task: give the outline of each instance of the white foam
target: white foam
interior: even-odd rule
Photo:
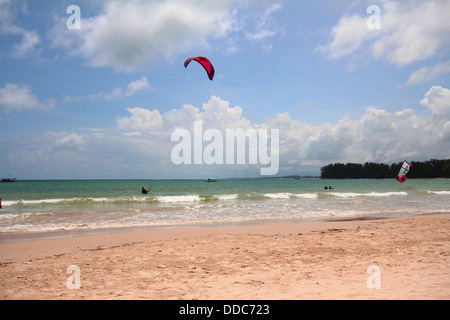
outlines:
[[[238,194],[223,194],[221,195],[216,195],[216,198],[220,200],[236,200],[238,198]]]
[[[380,192],[360,193],[355,193],[351,192],[345,193],[333,192],[328,194],[338,198],[344,198],[365,197],[382,197],[401,196],[405,196],[409,194],[406,192]]]
[[[318,198],[318,194],[316,193],[305,193],[303,194],[295,194],[296,199],[297,198],[306,199],[316,199]]]
[[[46,216],[50,216],[54,214],[55,213],[43,212],[36,212],[35,213],[31,213],[11,214],[0,214],[0,221],[4,221],[13,220],[11,221],[19,220],[23,220],[29,218],[41,217]]]
[[[263,195],[265,196],[265,197],[273,199],[288,199],[294,194],[288,193],[267,193]]]
[[[187,202],[196,202],[201,201],[200,197],[197,195],[179,195],[175,196],[157,196],[158,201],[164,203],[168,203]]]
[[[450,191],[427,191],[428,194],[445,195],[450,195]]]

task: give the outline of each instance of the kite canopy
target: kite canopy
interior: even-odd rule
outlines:
[[[400,170],[398,174],[397,180],[402,183],[406,181],[408,172],[411,170],[409,169],[413,166],[409,163],[410,162],[404,161]]]
[[[203,66],[207,73],[210,80],[212,81],[214,77],[215,71],[213,66],[209,60],[207,58],[203,57],[191,57],[185,61],[184,65],[187,69],[187,67],[192,60],[194,60],[201,64]]]

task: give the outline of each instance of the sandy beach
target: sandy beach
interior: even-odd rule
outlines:
[[[133,232],[0,244],[0,299],[146,299],[159,300],[224,299],[241,300],[340,299],[450,299],[450,215],[432,215],[405,219],[321,222],[234,227],[173,229]]]

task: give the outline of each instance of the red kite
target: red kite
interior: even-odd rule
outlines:
[[[201,64],[203,66],[207,73],[210,80],[212,81],[214,77],[215,71],[213,66],[209,60],[207,58],[203,57],[191,57],[185,61],[184,65],[187,69],[187,67],[192,60],[194,60]]]

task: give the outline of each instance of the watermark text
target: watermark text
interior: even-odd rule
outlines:
[[[209,129],[203,132],[203,126],[202,121],[195,121],[193,135],[186,129],[178,129],[173,132],[171,138],[171,142],[180,142],[172,149],[171,156],[172,162],[176,165],[189,165],[193,164],[198,165],[205,164],[210,165],[217,164],[221,165],[225,164],[230,165],[236,164],[241,165],[261,165],[267,167],[261,167],[260,171],[261,175],[275,175],[279,169],[279,129],[248,129],[244,131],[243,129],[227,129],[224,136],[223,131],[216,129]],[[208,143],[204,147],[204,141]]]
[[[375,5],[370,5],[367,9],[367,14],[371,14],[371,16],[367,19],[366,24],[368,29],[371,30],[377,30],[381,29],[381,10],[379,6]]]
[[[367,273],[372,274],[368,277],[367,282],[367,288],[370,289],[381,289],[381,272],[380,268],[376,265],[372,265],[367,268]]]
[[[78,266],[74,265],[70,265],[67,269],[66,273],[71,275],[67,278],[66,285],[69,290],[79,290],[81,287],[81,270]]]
[[[72,15],[67,18],[66,25],[69,30],[77,30],[81,29],[81,10],[79,6],[75,5],[71,5],[67,8],[66,13]]]

